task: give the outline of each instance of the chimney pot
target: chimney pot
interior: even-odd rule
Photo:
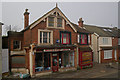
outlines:
[[[83,27],[83,22],[84,22],[81,17],[78,22],[79,26],[79,27]]]

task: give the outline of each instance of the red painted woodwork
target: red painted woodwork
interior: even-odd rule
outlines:
[[[80,51],[80,48],[79,51],[79,65],[82,70],[83,66],[88,66],[89,65],[93,66],[93,55],[91,51]],[[82,63],[83,59],[82,54],[86,52],[90,52],[91,54],[91,62],[89,63],[84,64]]]
[[[57,72],[58,70],[58,64],[59,66],[58,59],[58,55],[56,56],[52,56],[52,70],[53,72]]]

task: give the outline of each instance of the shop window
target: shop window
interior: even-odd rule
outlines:
[[[51,64],[50,53],[45,53],[44,56],[44,70],[49,70],[51,66]]]
[[[54,17],[48,17],[48,26],[50,27],[54,27]]]
[[[42,44],[52,44],[52,31],[39,30],[39,36],[38,34],[39,38],[39,43]]]
[[[70,44],[70,34],[68,33],[61,33],[61,43],[64,44]]]
[[[70,55],[70,67],[73,67],[74,65],[74,52],[71,52]]]
[[[19,56],[13,56],[11,57],[12,63],[11,61],[12,64],[13,69],[14,68],[21,67],[25,67],[25,56],[21,56],[17,55]]]
[[[88,44],[88,35],[86,34],[78,34],[78,43],[83,44]]]
[[[111,59],[112,57],[112,50],[105,50],[104,53],[104,59]]]
[[[62,53],[59,53],[59,67],[63,66],[62,65]]]
[[[50,53],[37,53],[35,57],[35,72],[43,71],[48,70],[52,69],[51,68],[51,64]]]
[[[63,66],[65,67],[69,67],[70,66],[69,63],[69,54],[68,53],[64,53],[63,58]]]
[[[21,47],[21,41],[13,41],[13,49],[20,49]]]

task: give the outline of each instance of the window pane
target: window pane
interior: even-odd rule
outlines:
[[[12,64],[25,64],[25,57],[23,56],[24,57],[17,56],[16,57],[12,57]]]
[[[61,18],[57,18],[57,27],[62,27],[62,19]]]
[[[47,43],[47,32],[43,32],[43,43]]]
[[[51,37],[51,33],[49,31],[49,44],[51,41],[50,42]]]
[[[66,34],[63,34],[63,43],[66,43]]]
[[[104,59],[108,59],[112,58],[112,50],[105,50],[104,53]]]
[[[20,41],[13,41],[13,49],[19,49],[20,47]]]
[[[40,32],[40,43],[42,43],[42,32]]]
[[[103,44],[108,44],[108,38],[103,38]]]
[[[54,24],[54,17],[48,17],[48,26],[52,26],[53,28]]]

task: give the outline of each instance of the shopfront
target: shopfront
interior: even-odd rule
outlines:
[[[72,68],[76,67],[75,66],[75,53],[74,46],[68,47],[65,46],[63,47],[49,48],[51,47],[45,48],[40,47],[38,48],[39,47],[34,48],[35,52],[34,54],[35,58],[34,61],[35,59],[35,69],[34,67],[35,74],[45,72],[54,72],[61,71],[65,71],[65,69]]]
[[[92,51],[90,47],[79,47],[78,51],[79,49],[79,65],[81,69],[89,67],[92,67],[93,65],[93,55]]]

